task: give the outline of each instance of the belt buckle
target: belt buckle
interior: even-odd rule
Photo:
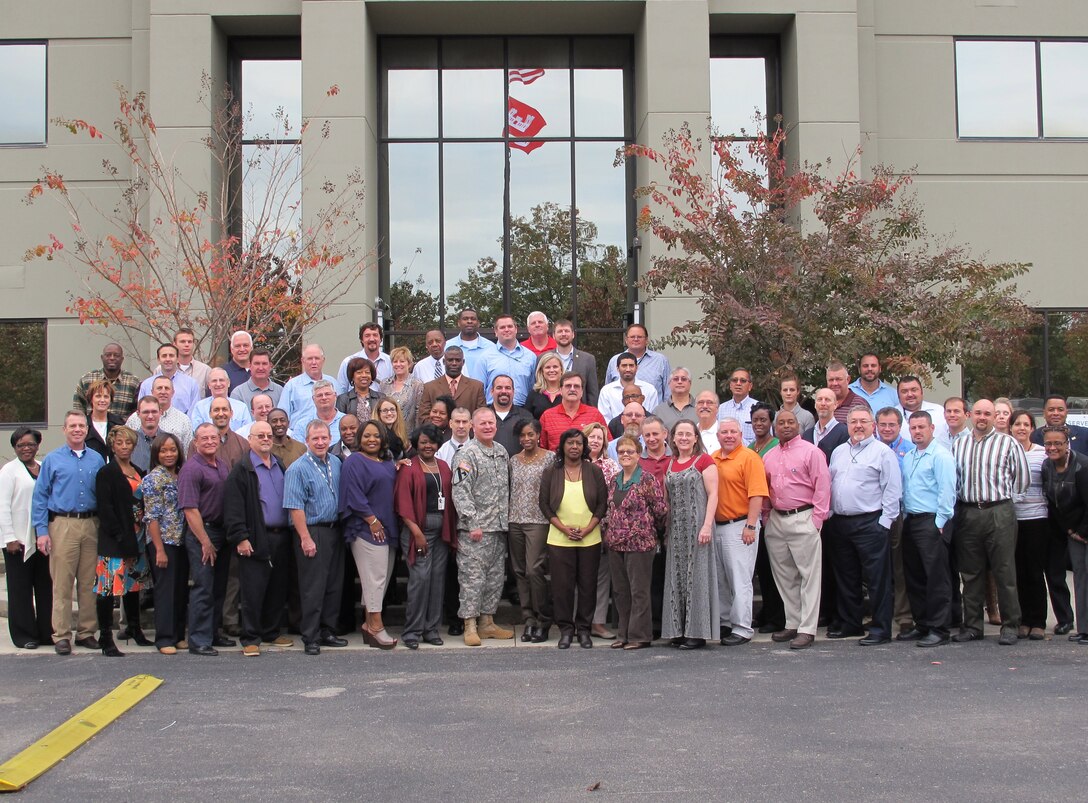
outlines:
[[[985,508],[986,503],[982,502],[983,501],[979,501],[975,503],[978,510],[986,509]]]

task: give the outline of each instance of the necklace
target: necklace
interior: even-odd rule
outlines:
[[[433,463],[429,464],[420,456],[420,463],[423,468],[425,472],[438,474],[438,463],[436,458]]]
[[[574,472],[572,477],[572,472],[568,467],[564,466],[564,473],[568,481],[572,482],[576,482],[580,480],[581,476],[581,465],[579,465]]]

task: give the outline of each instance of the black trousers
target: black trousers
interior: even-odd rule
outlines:
[[[946,522],[944,529],[944,534],[949,550],[950,580],[952,592],[950,614],[950,627],[959,629],[963,623],[963,615],[961,585],[958,560],[957,537],[955,525],[955,516]]]
[[[785,629],[785,613],[784,604],[775,581],[761,526],[757,546],[757,551],[755,567],[755,574],[759,584],[761,599],[761,607],[755,617],[761,625],[774,625],[778,631]]]
[[[903,521],[903,562],[905,584],[913,619],[919,630],[947,635],[950,629],[952,584],[949,557],[949,540],[937,530],[934,513],[906,514]]]
[[[32,641],[42,645],[52,644],[51,612],[52,608],[52,582],[49,569],[49,558],[37,551],[24,563],[24,552],[11,553],[1,546],[3,550],[7,583],[9,634],[15,647],[21,647]]]
[[[834,527],[825,523],[821,530],[821,564],[823,568],[821,578],[821,589],[819,621],[826,624],[830,630],[833,625],[841,625],[838,609],[837,580],[833,570],[834,560]]]
[[[338,634],[345,635],[356,630],[358,626],[356,615],[356,605],[360,602],[361,595],[357,585],[358,571],[354,560],[344,560],[342,570],[341,594],[338,623]]]
[[[290,535],[297,573],[297,583],[300,605],[300,633],[305,644],[316,643],[322,635],[331,635],[336,633],[342,595],[344,552],[343,538],[338,528],[310,525],[308,529],[317,549],[313,558],[303,555],[300,541],[294,533]]]
[[[549,546],[548,550],[555,620],[561,633],[589,632],[596,605],[596,590],[601,551],[599,544],[587,547],[569,547]],[[575,610],[575,594],[577,590],[577,610]]]
[[[443,607],[445,614],[445,618],[448,624],[460,622],[458,614],[460,605],[459,597],[460,593],[457,565],[455,557],[455,551],[451,550],[447,560],[445,572],[444,602]]]
[[[650,591],[651,611],[654,633],[660,633],[663,607],[666,570],[667,548],[665,544],[661,544],[659,549],[655,552],[652,565]]]
[[[861,630],[864,611],[862,582],[867,583],[872,610],[872,626],[869,635],[887,637],[891,636],[892,601],[890,530],[880,525],[879,520],[881,513],[877,512],[851,516],[835,515],[828,520],[832,525],[832,560],[837,589],[837,608],[842,630]]]
[[[226,542],[225,534],[221,529],[205,524],[206,533],[217,551],[214,566],[202,562],[201,546],[195,535],[186,527],[185,544],[189,562],[192,585],[189,592],[188,625],[190,647],[209,647],[222,626],[223,608],[232,553]]]
[[[1068,537],[1061,528],[1051,523],[1047,550],[1046,579],[1052,606],[1054,610],[1058,624],[1073,624],[1074,616],[1067,581],[1067,572],[1070,568],[1070,562],[1068,546]]]
[[[1018,520],[1015,556],[1017,593],[1021,609],[1021,626],[1045,628],[1048,615],[1046,573],[1048,566],[1048,554],[1051,531],[1050,522],[1045,518]],[[1068,590],[1065,597],[1068,601]]]
[[[153,576],[155,647],[174,646],[185,637],[185,629],[188,601],[189,558],[184,545],[174,545],[164,544],[163,549],[167,557],[167,566],[159,569],[156,564],[156,550],[153,542],[148,540],[148,558]]]
[[[280,622],[287,595],[289,576],[289,538],[294,536],[288,529],[266,530],[270,554],[270,558],[237,557],[241,608],[241,641],[243,645],[259,645],[261,641],[272,641],[280,635]]]

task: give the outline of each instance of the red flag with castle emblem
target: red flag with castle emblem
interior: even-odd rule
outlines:
[[[509,100],[508,113],[508,135],[512,137],[517,136],[532,137],[537,136],[546,125],[546,121],[537,109],[511,96]],[[518,149],[528,153],[542,146],[544,142],[519,140],[510,142],[510,147]]]

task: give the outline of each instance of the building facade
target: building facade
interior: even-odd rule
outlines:
[[[101,160],[118,156],[100,141],[71,137],[48,123],[55,118],[80,118],[108,126],[116,115],[116,83],[149,94],[161,143],[191,184],[213,181],[213,167],[197,142],[211,131],[210,113],[198,100],[202,75],[233,86],[258,120],[276,106],[330,127],[302,196],[324,181],[359,168],[367,189],[365,245],[377,255],[373,269],[337,306],[339,315],[307,334],[335,361],[357,348],[357,325],[381,312],[394,341],[411,336],[460,304],[570,317],[604,351],[633,314],[658,335],[690,317],[691,299],[668,294],[644,305],[632,282],[658,248],[644,233],[636,243],[634,189],[651,178],[645,166],[614,166],[615,152],[626,143],[660,144],[663,133],[685,122],[737,134],[757,110],[791,125],[787,159],[844,165],[859,145],[864,167],[878,162],[916,171],[915,188],[932,229],[967,243],[988,260],[1032,263],[1020,286],[1028,304],[1048,311],[1024,396],[1052,389],[1088,397],[1078,358],[1088,289],[1078,278],[1088,241],[1081,210],[1088,186],[1088,5],[1078,0],[319,0],[56,0],[4,3],[0,63],[11,78],[0,92],[0,106],[17,111],[0,120],[0,338],[0,427],[24,421],[47,425],[54,443],[77,377],[94,366],[108,335],[92,333],[67,311],[77,276],[63,260],[23,262],[26,249],[67,226],[61,210],[47,204],[25,205],[24,196],[47,164],[98,201],[108,202],[112,188],[101,180]],[[710,355],[691,352],[673,358],[701,373],[712,366]]]

